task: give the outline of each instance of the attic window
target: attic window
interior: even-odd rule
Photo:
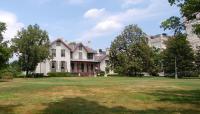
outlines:
[[[80,50],[82,50],[82,46],[80,44],[79,49]]]
[[[56,44],[56,46],[61,46],[61,41],[57,41]]]

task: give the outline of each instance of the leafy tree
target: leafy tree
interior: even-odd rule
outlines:
[[[200,71],[200,46],[198,47],[197,48],[195,55],[195,61],[196,69],[199,75]]]
[[[19,57],[19,61],[21,65],[23,71],[26,71],[26,76],[31,72],[33,72],[38,64],[39,63],[43,61],[47,58],[49,57],[49,48],[50,44],[48,34],[45,30],[41,30],[38,24],[35,25],[29,25],[26,30],[24,27],[21,31],[18,32],[18,33],[12,41],[12,47],[15,52],[18,53]]]
[[[150,47],[148,45],[146,35],[137,25],[128,25],[130,26],[126,26],[123,32],[118,36],[116,38],[112,43],[110,49],[110,55],[109,53],[111,67],[115,70],[114,71],[121,74],[132,75],[136,76],[137,75],[142,73],[140,72],[148,72],[149,68],[152,64],[151,57],[152,52]]]
[[[6,66],[10,57],[11,57],[11,53],[10,49],[7,44],[8,42],[7,41],[3,42],[3,33],[6,29],[6,24],[1,22],[0,23],[0,70]]]
[[[170,38],[166,43],[166,51],[165,49],[163,53],[164,65],[164,71],[169,75],[175,75],[175,63],[177,63],[177,68],[178,76],[185,76],[192,75],[189,73],[193,70],[194,66],[193,61],[194,63],[194,54],[192,49],[189,43],[186,38],[186,36],[181,34],[182,35],[178,35],[174,38]]]
[[[163,72],[163,55],[161,50],[153,47],[152,50],[152,57],[151,58],[153,62],[152,67],[149,67],[152,69],[149,69],[150,73],[149,71],[150,75],[154,76],[158,76],[159,74],[157,73],[162,72]]]
[[[175,32],[176,35],[177,31],[185,30],[185,26],[184,22],[194,20],[196,19],[196,16],[199,12],[200,14],[200,0],[168,0],[171,6],[172,5],[176,5],[180,8],[180,12],[182,17],[176,17],[174,16],[168,19],[162,23],[161,27],[163,27],[165,29],[169,29],[169,30],[173,29]],[[200,35],[200,24],[196,24],[195,26],[194,24],[194,33],[198,35]]]

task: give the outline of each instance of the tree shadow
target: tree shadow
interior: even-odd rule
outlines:
[[[196,105],[200,107],[200,90],[178,90],[174,91],[162,90],[158,90],[160,91],[156,91],[152,93],[146,93],[156,97],[157,99],[158,97],[158,101],[170,102],[177,103],[185,103],[192,104]]]
[[[20,105],[0,105],[0,114],[15,114],[14,109],[19,106],[22,106]]]
[[[101,105],[98,103],[94,101],[89,101],[85,99],[78,97],[76,98],[66,98],[59,102],[55,102],[53,103],[47,104],[47,108],[42,111],[41,113],[44,114],[170,114],[174,113],[189,114],[195,114],[200,113],[200,111],[196,110],[182,110],[172,109],[162,108],[154,109],[140,110],[136,110],[128,109],[125,107],[120,106],[116,107],[109,107]],[[136,103],[135,105],[137,105]]]

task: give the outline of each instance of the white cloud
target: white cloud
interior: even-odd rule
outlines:
[[[10,12],[4,11],[0,11],[0,21],[6,23],[7,29],[5,33],[4,34],[5,39],[3,40],[9,40],[14,37],[17,33],[17,31],[21,29],[23,26],[24,28],[24,24],[20,22],[18,22],[16,15]]]
[[[84,16],[85,17],[98,17],[100,21],[97,21],[96,25],[82,35],[82,37],[78,40],[91,40],[97,37],[104,36],[110,33],[112,33],[116,31],[120,31],[122,28],[124,26],[128,24],[135,24],[144,20],[147,20],[152,18],[156,18],[162,14],[166,12],[166,5],[162,4],[164,3],[162,2],[166,0],[149,0],[150,2],[150,3],[147,7],[143,8],[130,8],[120,12],[115,12],[111,13],[111,12],[104,10],[106,9],[101,9],[102,11],[107,13],[107,15],[99,16],[101,13],[99,15],[100,10],[95,9],[97,10],[92,9],[86,12]],[[139,0],[135,0],[135,2],[135,3],[139,3]],[[86,14],[90,14],[91,15],[86,15]],[[130,0],[133,1],[134,1],[134,0]],[[109,14],[111,15],[108,15]]]
[[[91,9],[87,11],[84,15],[85,18],[93,18],[91,19],[95,18],[98,18],[105,15],[106,13],[106,12],[105,8],[99,9],[93,8],[95,9]]]

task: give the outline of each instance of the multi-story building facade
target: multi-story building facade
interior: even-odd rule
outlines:
[[[100,51],[96,51],[87,46],[86,46],[81,43],[69,43],[65,42],[61,39],[58,39],[51,43],[50,50],[52,57],[52,58],[41,63],[39,63],[36,69],[36,73],[43,73],[46,75],[50,72],[67,72],[76,73],[82,76],[92,76],[96,74],[97,72],[101,71],[105,71],[108,61],[108,56],[107,54]]]
[[[150,47],[154,47],[158,49],[162,50],[166,49],[166,47],[165,43],[168,39],[170,37],[165,34],[157,34],[159,35],[151,36],[148,38],[148,43]]]
[[[194,21],[187,22],[186,25],[186,31],[188,36],[187,37],[189,38],[187,38],[191,45],[194,50],[198,49],[196,48],[200,46],[200,39],[197,35],[193,33],[193,25],[200,23],[200,20],[192,20]]]

